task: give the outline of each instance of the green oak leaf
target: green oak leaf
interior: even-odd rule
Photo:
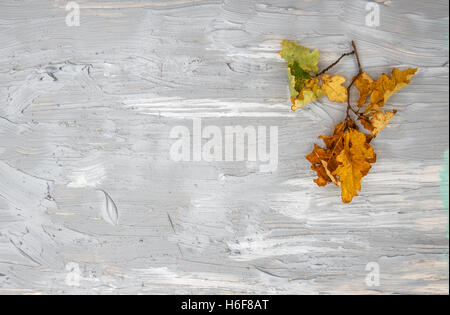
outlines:
[[[318,66],[319,56],[319,52],[316,48],[312,53],[309,48],[301,46],[295,42],[292,42],[288,40],[284,40],[281,45],[283,50],[280,53],[281,57],[290,63],[293,62],[297,62],[299,66],[306,72],[311,72],[318,73],[319,69]]]
[[[295,98],[299,95],[299,93],[303,88],[305,84],[305,82],[311,79],[312,78],[310,74],[302,69],[299,64],[299,63],[295,61],[290,63],[289,62],[288,71],[288,77],[289,79],[291,96]]]

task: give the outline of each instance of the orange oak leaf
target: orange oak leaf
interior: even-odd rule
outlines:
[[[356,124],[352,121],[347,122],[343,122],[335,126],[333,135],[329,136],[321,136],[318,138],[322,139],[326,146],[325,150],[316,144],[314,145],[314,149],[312,153],[306,156],[307,160],[312,163],[311,169],[317,172],[318,178],[313,181],[320,186],[325,186],[329,183],[334,183],[339,186],[339,183],[333,173],[338,167],[337,157],[344,148],[344,131],[348,128],[357,128]]]
[[[312,163],[311,169],[317,172],[318,178],[313,181],[318,185],[322,187],[327,185],[328,183],[332,182],[330,175],[332,175],[328,168],[327,162],[331,156],[331,151],[327,149],[322,148],[315,143],[314,148],[312,153],[305,157]]]

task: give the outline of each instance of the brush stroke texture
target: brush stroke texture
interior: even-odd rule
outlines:
[[[441,201],[439,172],[449,139],[448,1],[392,0],[389,6],[381,5],[381,25],[377,29],[365,26],[366,0],[323,0],[305,1],[279,0],[179,0],[159,1],[77,0],[81,8],[81,27],[66,27],[65,0],[3,0],[0,5],[0,220],[0,294],[75,294],[175,293],[180,294],[301,294],[361,293],[382,294],[448,294],[448,215]],[[311,182],[314,175],[303,156],[310,151],[318,135],[331,132],[331,127],[345,116],[342,106],[324,100],[295,113],[290,112],[285,64],[276,53],[283,38],[300,41],[304,46],[320,48],[322,68],[350,49],[350,40],[357,41],[365,70],[375,77],[396,67],[420,67],[411,85],[391,100],[400,113],[374,144],[380,160],[364,182],[364,192],[350,205],[341,205],[338,188],[319,189]],[[204,125],[252,125],[279,126],[279,170],[270,174],[260,173],[247,163],[175,163],[170,160],[170,130],[177,125],[192,126],[192,117],[202,117]],[[365,266],[376,261],[381,268],[381,287],[367,287]],[[80,286],[66,285],[67,265],[80,265]],[[334,70],[350,78],[355,72],[355,61],[348,57]],[[102,190],[112,197],[106,222],[101,216],[106,202]]]

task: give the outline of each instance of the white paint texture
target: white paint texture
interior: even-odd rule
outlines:
[[[380,27],[373,28],[365,26],[366,1],[235,0],[97,1],[78,0],[81,14],[80,27],[66,27],[66,0],[1,0],[0,11],[0,294],[31,294],[216,293],[311,294],[350,293],[413,294],[448,293],[448,218],[439,193],[439,172],[449,140],[448,55],[448,1],[392,0],[388,6],[380,4]],[[284,37],[320,50],[322,68],[348,50],[351,39],[357,41],[365,70],[375,77],[395,67],[420,67],[420,71],[410,86],[390,100],[400,113],[374,144],[380,159],[363,183],[363,193],[350,205],[341,204],[338,187],[317,188],[312,181],[314,175],[304,157],[321,133],[330,133],[334,124],[344,117],[344,107],[324,100],[294,113],[290,112],[285,64],[276,54]],[[175,163],[170,160],[170,130],[177,125],[192,126],[192,117],[202,117],[206,125],[279,126],[279,165],[276,173],[260,173],[248,163]],[[373,262],[380,265],[380,287],[366,286],[366,265]],[[81,274],[79,286],[66,285],[67,263],[79,264]],[[355,61],[348,57],[335,70],[350,78],[356,71]]]

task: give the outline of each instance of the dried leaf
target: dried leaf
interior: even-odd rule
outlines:
[[[367,141],[366,135],[356,129],[350,128],[344,132],[344,148],[337,158],[339,165],[337,169],[333,173],[341,184],[342,196],[343,203],[350,203],[354,197],[358,195],[357,191],[361,191],[361,182],[363,177],[367,175],[371,168],[371,163],[376,163],[376,156],[371,146]]]
[[[284,40],[282,43],[282,50],[280,54],[282,58],[289,62],[288,69],[288,75],[291,98],[293,104],[292,109],[294,111],[314,101],[323,96],[323,93],[318,84],[319,83],[317,78],[313,78],[313,74],[318,72],[319,51],[315,50],[312,53],[309,48],[304,47],[294,42]]]
[[[325,144],[324,149],[315,143],[313,151],[305,157],[311,162],[311,169],[317,173],[318,178],[314,180],[319,186],[325,186],[329,183],[333,183],[341,188],[343,203],[350,203],[361,189],[361,181],[369,172],[373,163],[376,163],[376,155],[370,143],[386,127],[396,114],[396,110],[389,111],[382,109],[390,98],[410,83],[410,79],[415,75],[418,69],[409,69],[403,70],[393,69],[391,77],[384,74],[375,82],[367,73],[363,72],[354,79],[354,84],[359,92],[359,98],[357,104],[359,110],[355,110],[349,102],[347,106],[347,115],[345,121],[335,126],[333,135],[319,137]],[[349,90],[343,85],[347,79],[340,75],[324,75],[344,57],[353,54],[357,55],[355,43],[353,52],[344,54],[334,63],[322,71],[320,76],[318,67],[319,55],[317,50],[313,51],[296,43],[285,40],[282,44],[282,50],[280,54],[288,63],[288,77],[293,111],[326,96],[333,102],[346,103],[349,99]],[[361,132],[356,124],[351,118],[354,113],[357,117],[368,133]],[[367,108],[363,108],[368,103]]]
[[[371,104],[366,108],[366,113],[373,110],[374,106],[383,107],[386,103],[394,94],[398,92],[405,87],[410,83],[410,79],[414,76],[418,69],[409,69],[402,71],[394,69],[390,78],[384,73],[378,80],[373,83],[373,91],[371,95]]]
[[[359,96],[360,96],[357,104],[359,108],[362,108],[366,103],[367,99],[372,92],[374,87],[373,82],[374,82],[372,79],[367,73],[363,72],[355,81],[354,83],[356,87],[357,87],[359,92]]]
[[[361,122],[366,129],[370,131],[373,137],[377,137],[380,132],[386,128],[389,123],[396,114],[397,112],[396,110],[390,111],[383,111],[380,109],[370,113],[360,118]]]
[[[327,162],[323,160],[321,160],[321,162],[326,172],[326,173],[333,183],[339,186],[340,186],[340,184],[330,170]]]
[[[323,83],[322,88],[324,92],[332,102],[336,102],[343,103],[347,101],[348,97],[347,88],[341,85],[347,81],[344,76],[338,75],[332,76],[325,74],[321,78]]]
[[[311,169],[317,172],[318,178],[313,181],[320,186],[325,186],[329,183],[333,182],[337,185],[339,184],[336,179],[333,173],[338,167],[337,157],[344,148],[343,143],[344,130],[349,126],[344,122],[334,127],[334,134],[331,136],[320,136],[319,138],[323,140],[326,146],[325,150],[316,144],[315,143],[313,152],[305,157],[312,163]],[[353,122],[349,122],[351,127],[358,128]]]
[[[312,164],[311,169],[317,172],[318,176],[319,177],[313,181],[319,186],[326,186],[331,180],[326,171],[322,162],[324,160],[328,160],[330,155],[328,151],[321,148],[316,144],[315,143],[314,148],[314,149],[312,153],[306,156],[306,157],[311,163]]]

